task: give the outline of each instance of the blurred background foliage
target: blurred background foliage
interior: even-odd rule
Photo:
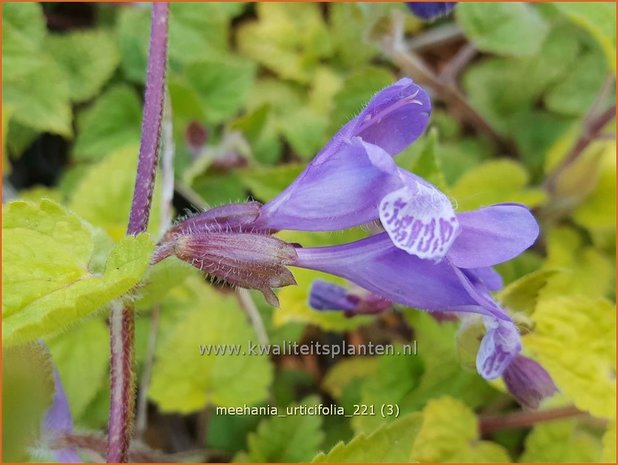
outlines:
[[[533,208],[543,232],[535,247],[498,268],[507,286],[496,297],[513,312],[524,335],[525,354],[544,364],[561,391],[542,405],[543,411],[574,405],[582,414],[525,428],[492,430],[483,426],[483,417],[510,414],[520,409],[500,382],[487,383],[468,367],[474,336],[458,330],[458,324],[405,308],[377,317],[346,318],[343,314],[316,312],[307,306],[308,287],[319,273],[295,269],[298,285],[280,290],[281,309],[270,309],[259,294],[253,295],[271,344],[287,341],[418,343],[419,356],[337,357],[200,357],[199,344],[244,344],[259,337],[232,293],[216,289],[183,263],[167,260],[145,272],[152,243],[123,239],[131,199],[139,139],[150,13],[148,4],[2,4],[2,67],[3,199],[52,200],[4,210],[14,228],[46,217],[46,238],[15,237],[15,245],[40,252],[36,265],[47,288],[21,288],[3,274],[3,328],[3,383],[3,440],[5,461],[47,458],[37,425],[52,396],[51,363],[58,367],[78,433],[95,445],[106,427],[108,403],[108,337],[106,313],[97,310],[135,285],[147,273],[137,299],[137,373],[141,396],[148,385],[148,408],[139,407],[136,435],[146,446],[171,454],[172,460],[284,462],[307,461],[479,461],[582,462],[615,460],[615,127],[593,128],[598,116],[615,102],[615,4],[589,3],[461,3],[451,16],[425,25],[401,4],[176,3],[171,6],[168,85],[173,131],[175,186],[173,204],[177,213],[252,198],[266,202],[288,185],[342,124],[355,115],[376,91],[406,73],[428,88],[435,106],[428,133],[397,158],[400,164],[442,187],[461,211],[499,202],[521,202]],[[216,416],[213,406],[319,404],[399,404],[402,418],[311,416],[281,418]],[[70,291],[63,302],[47,300],[43,318],[34,309],[7,323],[24,302],[95,274],[99,280]],[[283,239],[308,245],[350,241],[365,235],[364,230],[333,234],[284,233]],[[36,266],[26,255],[13,254],[5,233],[3,261],[25,276]],[[158,234],[165,198],[159,181],[150,227],[153,238]],[[409,55],[422,61],[431,74],[428,80],[407,65]],[[49,263],[59,263],[72,274],[63,282]],[[403,53],[388,45],[403,33]],[[23,343],[42,338],[50,350]],[[64,235],[53,229],[59,220],[69,225]],[[101,458],[91,451],[84,459]],[[582,140],[585,148],[572,154]]]

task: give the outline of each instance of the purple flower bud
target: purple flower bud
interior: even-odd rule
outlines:
[[[412,12],[417,16],[422,19],[430,21],[449,14],[456,6],[457,2],[406,2],[407,5]]]
[[[512,321],[485,318],[484,320],[487,331],[481,342],[476,363],[478,372],[486,379],[490,380],[495,379],[502,375],[511,364],[521,350],[521,342],[518,330]]]
[[[506,369],[503,374],[503,379],[509,391],[521,405],[533,409],[537,409],[543,399],[552,395],[558,391],[558,390],[550,376],[547,372],[540,364],[533,360],[519,354]]]
[[[392,302],[378,295],[369,293],[360,289],[360,292],[355,293],[350,290],[336,284],[321,280],[315,280],[312,284],[309,297],[309,305],[316,310],[333,311],[344,311],[347,315],[351,316],[359,314],[373,314],[380,313],[388,309],[392,308]]]

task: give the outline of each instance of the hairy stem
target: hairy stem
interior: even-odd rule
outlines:
[[[572,406],[569,406],[545,410],[520,411],[504,415],[481,416],[479,423],[481,434],[486,435],[502,430],[530,427],[538,423],[585,415],[585,413]]]
[[[173,127],[171,103],[168,94],[166,94],[165,103],[163,114],[161,140],[161,172],[162,184],[161,215],[159,230],[159,239],[163,236],[172,223],[174,187],[174,159],[175,149],[173,137]],[[159,327],[160,305],[155,305],[151,312],[150,319],[150,328],[143,371],[139,386],[136,419],[136,438],[141,439],[145,433],[148,417],[148,403],[147,399],[148,389],[150,383]]]
[[[139,156],[134,192],[127,231],[127,235],[136,235],[146,230],[150,213],[157,164],[164,99],[167,56],[167,35],[169,10],[167,3],[153,3],[152,10],[150,43]],[[135,382],[133,369],[134,357],[134,311],[131,305],[118,304],[112,307],[110,318],[110,342],[111,352],[110,369],[110,409],[108,427],[107,462],[127,462],[133,419]]]

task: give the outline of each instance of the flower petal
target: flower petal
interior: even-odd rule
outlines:
[[[401,152],[419,137],[424,131],[428,123],[431,112],[431,103],[429,97],[422,87],[416,84],[410,78],[404,78],[378,92],[358,116],[343,128],[335,137],[353,137],[357,136],[369,143],[379,146],[392,156]]]
[[[343,277],[364,288],[393,302],[430,311],[456,311],[477,313],[490,316],[494,319],[501,314],[470,293],[457,271],[447,260],[437,263],[413,256],[395,247],[386,233],[382,233],[353,243],[330,247],[296,249],[298,258],[293,266],[317,270]]]
[[[488,380],[496,379],[503,374],[503,373],[521,350],[520,336],[516,327],[512,321],[498,320],[497,319],[485,318],[485,324],[487,331],[481,343],[477,357],[476,363],[479,374]]]
[[[448,253],[448,257],[454,265],[464,268],[478,268],[490,266],[512,259],[531,246],[539,235],[539,227],[534,217],[525,206],[516,204],[499,204],[473,211],[456,214],[461,228],[461,232],[454,242]]]
[[[397,175],[397,168],[391,157],[377,146],[365,143],[358,137],[348,142],[342,143],[338,150],[328,157],[313,161],[305,170],[285,191],[262,207],[256,226],[277,229],[286,229],[312,231],[325,231],[343,229],[368,223],[377,219],[380,200],[389,192],[401,186],[401,180]]]
[[[425,20],[433,20],[439,17],[444,16],[451,12],[456,6],[457,2],[406,2],[407,5],[412,12],[417,16]]]
[[[73,432],[73,420],[70,412],[68,400],[58,373],[54,366],[53,371],[55,390],[52,404],[47,411],[43,421],[43,434],[47,439],[52,440],[67,433]],[[54,449],[54,454],[59,462],[64,463],[80,463],[81,459],[76,450],[72,448]]]
[[[447,197],[437,189],[431,185],[406,173],[407,182],[403,187],[386,195],[381,201],[379,212],[383,227],[389,235],[394,245],[410,254],[423,259],[438,260],[444,257],[457,236],[459,229],[459,225],[451,203]]]
[[[465,271],[467,276],[471,277],[486,287],[490,291],[497,291],[503,288],[503,280],[501,275],[491,267],[482,267],[484,268],[466,269]]]

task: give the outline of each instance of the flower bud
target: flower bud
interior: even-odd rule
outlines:
[[[360,314],[375,314],[380,313],[392,307],[392,302],[380,296],[361,290],[357,293],[336,284],[320,280],[315,280],[312,284],[309,297],[309,305],[316,310],[333,311],[344,311],[347,316],[352,316]]]
[[[503,379],[509,391],[519,403],[528,408],[535,409],[539,407],[541,401],[557,392],[557,388],[547,371],[537,362],[524,356],[518,355],[506,369],[503,375]]]

